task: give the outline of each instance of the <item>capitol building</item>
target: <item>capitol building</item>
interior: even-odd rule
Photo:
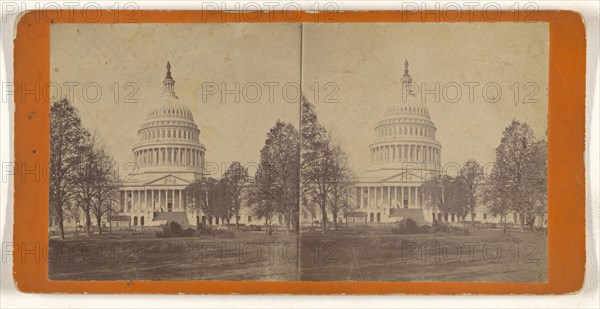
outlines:
[[[190,110],[180,102],[175,92],[175,81],[171,75],[171,65],[167,62],[167,72],[163,84],[164,90],[156,106],[148,112],[144,121],[137,132],[139,142],[132,147],[134,162],[139,169],[135,174],[129,175],[120,190],[119,203],[119,217],[125,226],[155,226],[163,224],[169,221],[175,221],[187,225],[191,224],[196,225],[200,220],[200,215],[191,207],[191,202],[186,197],[185,188],[196,180],[202,178],[206,147],[199,140],[200,131]]]
[[[382,116],[375,126],[376,138],[369,146],[370,160],[370,165],[359,178],[356,187],[356,200],[357,204],[352,218],[348,218],[352,223],[395,222],[405,218],[415,219],[419,223],[431,222],[435,219],[435,215],[429,207],[424,207],[424,200],[421,185],[439,172],[442,146],[436,139],[436,127],[430,116],[428,109],[411,91],[412,78],[409,73],[407,60],[404,62],[405,67],[401,82],[403,96],[398,102],[386,107]]]

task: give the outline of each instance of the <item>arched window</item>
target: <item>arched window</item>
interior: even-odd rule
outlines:
[[[141,216],[140,219],[140,225],[143,226],[144,226],[145,220],[144,221],[144,216]]]
[[[133,225],[136,226],[138,225],[138,218],[139,217],[135,216],[133,221]]]

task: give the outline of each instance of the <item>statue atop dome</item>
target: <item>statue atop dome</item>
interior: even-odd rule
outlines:
[[[412,87],[412,79],[409,73],[409,72],[408,68],[409,64],[406,58],[403,66],[405,67],[403,77],[401,78],[402,88],[403,98],[407,95],[414,95]]]
[[[163,96],[171,96],[176,97],[174,90],[174,86],[175,82],[171,75],[171,66],[169,61],[167,61],[167,67],[166,65],[167,71],[166,76],[163,82],[164,87],[164,91]]]

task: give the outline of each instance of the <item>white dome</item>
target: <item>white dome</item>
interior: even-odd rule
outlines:
[[[193,116],[188,107],[181,103],[174,90],[175,80],[171,77],[170,64],[167,62],[167,75],[163,82],[164,92],[160,98],[157,105],[148,112],[145,120],[138,131],[139,143],[135,145],[133,149],[135,161],[142,170],[149,171],[186,171],[201,172],[204,160],[205,146],[199,142],[200,130],[194,121]]]
[[[424,103],[420,102],[417,97],[409,93],[410,86],[412,79],[408,72],[408,62],[405,62],[405,70],[402,79],[402,90],[406,95],[397,103],[386,107],[381,118],[374,127],[378,138],[370,145],[371,157],[371,169],[401,169],[404,162],[422,163],[430,167],[440,163],[441,145],[436,139],[436,128],[430,117],[430,113]]]

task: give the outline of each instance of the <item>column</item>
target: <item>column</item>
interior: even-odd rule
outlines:
[[[411,208],[413,203],[412,188],[412,186],[409,186],[408,189],[408,202],[409,208]]]
[[[394,197],[395,205],[394,205],[397,209],[398,207],[398,186],[394,186]]]
[[[154,190],[150,189],[152,190],[148,190],[149,195],[150,195],[149,199],[151,207],[148,207],[149,210],[154,210]]]
[[[125,208],[124,193],[122,190],[120,191],[119,192],[119,203],[120,205],[119,212],[124,212]]]
[[[374,192],[373,191],[374,201],[374,206],[377,207],[378,207],[378,188],[379,188],[378,186],[374,186],[373,188]]]
[[[130,203],[131,207],[130,208],[130,212],[134,212],[135,210],[135,197],[134,192],[133,190],[129,190],[130,198]]]
[[[403,185],[401,188],[401,208],[404,208],[404,200],[405,194],[404,190],[405,192],[405,188]]]
[[[131,190],[132,198],[132,212],[135,212],[136,210],[136,201],[135,190]]]
[[[160,211],[162,207],[162,194],[161,189],[158,189],[158,202],[157,209]]]
[[[418,187],[415,186],[414,189],[415,193],[414,198],[415,204],[414,202],[416,208],[417,207],[419,206],[419,200]]]
[[[178,190],[179,198],[179,207],[180,211],[183,211],[184,209],[182,203],[182,193],[181,191],[183,190]]]

